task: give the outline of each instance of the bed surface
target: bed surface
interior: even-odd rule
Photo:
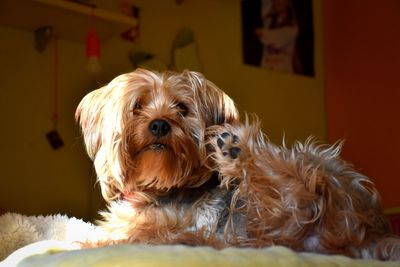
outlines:
[[[40,267],[47,266],[60,266],[64,267],[75,266],[91,266],[89,267],[115,266],[124,267],[124,266],[147,267],[153,266],[166,267],[189,266],[189,267],[208,266],[215,266],[219,267],[232,266],[247,266],[251,267],[264,266],[284,266],[288,267],[295,266],[300,266],[304,267],[313,266],[333,267],[348,266],[374,266],[379,267],[400,266],[400,263],[390,262],[383,262],[372,260],[357,260],[342,256],[334,256],[320,255],[309,253],[297,253],[287,248],[279,246],[261,249],[246,249],[230,248],[219,251],[208,247],[190,247],[181,245],[165,246],[123,245],[91,249],[75,250],[76,247],[61,242],[53,241],[41,241],[22,248],[16,251],[0,264],[1,267],[20,266]]]

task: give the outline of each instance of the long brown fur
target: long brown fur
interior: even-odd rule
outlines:
[[[238,112],[232,100],[215,85],[198,73],[186,71],[182,73],[167,72],[162,74],[141,69],[119,76],[105,86],[88,94],[81,102],[75,115],[82,128],[87,150],[94,163],[103,196],[108,204],[108,211],[102,212],[103,219],[99,224],[108,234],[108,238],[100,243],[86,243],[87,247],[126,243],[207,245],[220,249],[228,246],[246,247],[263,247],[282,244],[297,251],[306,251],[329,254],[340,254],[358,258],[374,258],[384,260],[400,260],[400,239],[392,235],[390,226],[381,209],[379,195],[372,181],[356,171],[340,158],[341,142],[332,146],[320,145],[310,139],[303,143],[297,143],[290,147],[273,145],[262,133],[257,119],[240,122]]]

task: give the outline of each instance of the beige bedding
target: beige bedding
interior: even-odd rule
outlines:
[[[297,253],[289,249],[279,246],[262,249],[246,249],[230,248],[219,251],[208,247],[191,247],[179,245],[167,246],[123,245],[92,249],[79,250],[75,247],[62,242],[52,241],[42,241],[27,246],[16,251],[3,261],[0,265],[1,267],[22,266],[52,266],[56,267],[83,266],[94,266],[98,267],[107,266],[117,266],[122,267],[126,266],[145,267],[153,266],[164,267],[168,267],[187,266],[191,267],[206,266],[215,266],[219,267],[230,266],[256,267],[259,266],[297,266],[307,267],[310,266],[334,267],[347,266],[374,266],[379,267],[400,266],[400,263],[390,262],[382,262],[371,260],[357,260],[341,256],[334,256],[320,255],[308,253]]]

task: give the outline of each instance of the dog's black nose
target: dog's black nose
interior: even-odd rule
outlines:
[[[155,137],[159,138],[168,134],[171,128],[169,123],[165,120],[159,119],[155,119],[157,120],[152,121],[149,126],[149,130]]]

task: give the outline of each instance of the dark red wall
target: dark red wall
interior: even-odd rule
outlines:
[[[337,0],[324,0],[326,83],[327,114],[328,128],[328,138],[330,142],[343,138],[347,140],[343,152],[343,158],[353,163],[358,170],[372,178],[375,182],[382,196],[384,207],[389,208],[400,207],[400,0],[369,0],[359,1]]]

